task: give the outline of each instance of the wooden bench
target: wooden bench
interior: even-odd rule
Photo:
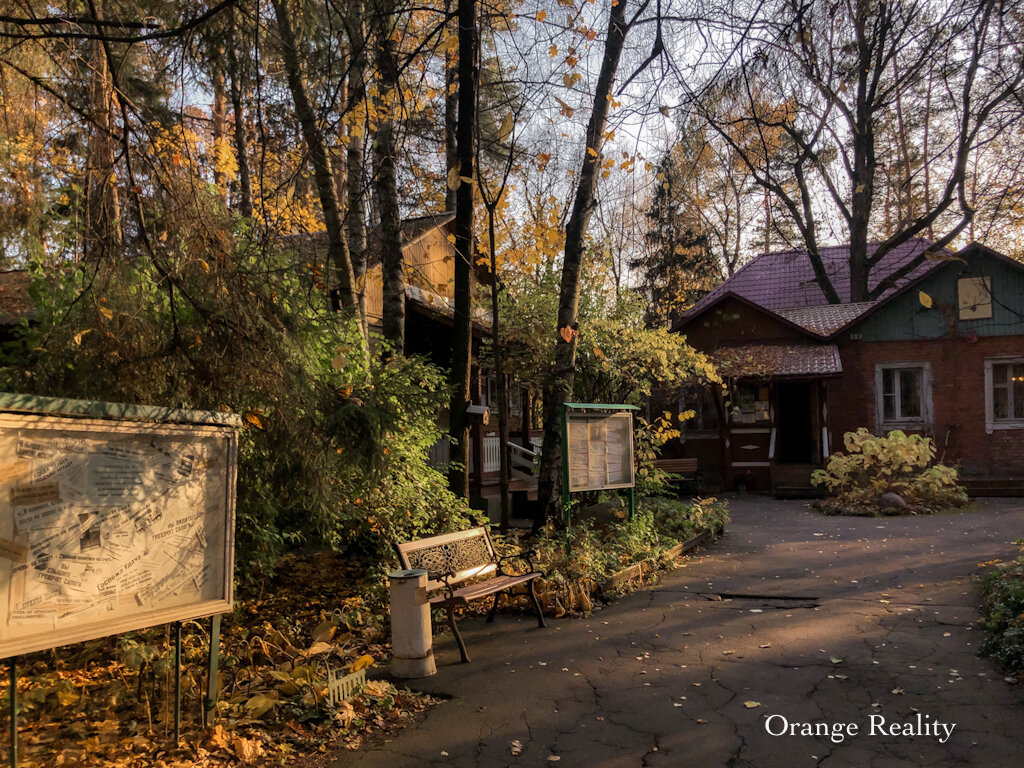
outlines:
[[[654,463],[655,468],[663,471],[682,476],[682,479],[689,480],[696,479],[698,470],[698,459],[694,458],[684,458],[680,459],[657,459]]]
[[[395,545],[403,569],[426,569],[428,576],[427,591],[435,593],[429,600],[431,606],[446,609],[448,623],[459,647],[462,663],[470,660],[456,624],[454,611],[457,606],[494,594],[493,603],[487,621],[492,623],[501,594],[518,585],[529,584],[529,593],[534,605],[540,627],[546,626],[535,588],[535,579],[543,574],[535,569],[530,558],[532,550],[505,556],[497,556],[486,527],[481,526],[470,530],[435,536]],[[505,562],[514,559],[523,560],[529,571],[522,574],[507,573],[503,567]]]

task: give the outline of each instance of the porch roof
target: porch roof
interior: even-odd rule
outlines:
[[[743,377],[827,377],[842,374],[842,364],[837,346],[831,343],[813,344],[773,343],[751,344],[722,344],[713,349],[712,358],[721,376],[732,378]]]

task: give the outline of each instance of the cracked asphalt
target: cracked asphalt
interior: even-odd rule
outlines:
[[[976,627],[979,563],[1015,555],[1014,539],[1024,535],[1024,500],[981,500],[964,512],[929,517],[883,518],[823,517],[799,502],[746,497],[731,499],[732,522],[724,537],[652,586],[638,591],[582,619],[552,620],[541,630],[530,616],[500,615],[491,626],[476,618],[460,622],[473,662],[462,665],[450,635],[436,641],[437,676],[408,682],[410,687],[444,697],[419,726],[407,728],[391,742],[344,756],[334,767],[477,766],[583,766],[592,767],[724,766],[742,768],[957,766],[1012,768],[1021,765],[1024,742],[1024,683],[1013,684],[976,653],[983,633]],[[800,734],[806,722],[812,728],[843,729],[842,738]],[[882,725],[897,728],[897,735],[878,733]],[[949,736],[935,723],[955,724]]]

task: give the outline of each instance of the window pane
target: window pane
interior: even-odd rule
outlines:
[[[894,373],[893,369],[882,369],[882,402],[883,420],[892,420],[896,418],[896,402],[894,382]]]
[[[993,387],[993,415],[995,419],[1004,419],[1008,418],[1008,389],[1005,387]]]
[[[883,396],[887,396],[894,395],[895,391],[894,382],[894,369],[883,369],[882,374],[882,382]]]
[[[997,387],[1002,386],[1007,386],[1012,366],[1009,364],[996,364],[992,366],[993,376],[993,385]]]
[[[883,420],[894,420],[896,417],[895,398],[895,394],[883,394]]]
[[[921,369],[903,369],[899,371],[901,411],[900,418],[920,418],[922,414],[921,401]]]
[[[1012,390],[1013,418],[1018,419],[1024,418],[1024,365],[1013,365]]]

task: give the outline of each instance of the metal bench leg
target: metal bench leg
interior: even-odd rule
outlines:
[[[461,659],[462,663],[468,663],[470,659],[467,652],[465,644],[456,624],[454,612],[454,605],[451,603],[447,603],[447,610],[448,624],[454,636],[460,651]]]
[[[530,579],[530,595],[534,605],[537,615],[539,627],[546,627],[541,605],[536,592],[536,579]]]
[[[493,603],[485,623],[493,623],[493,622],[501,595],[504,594],[501,592],[495,592],[494,597]]]

